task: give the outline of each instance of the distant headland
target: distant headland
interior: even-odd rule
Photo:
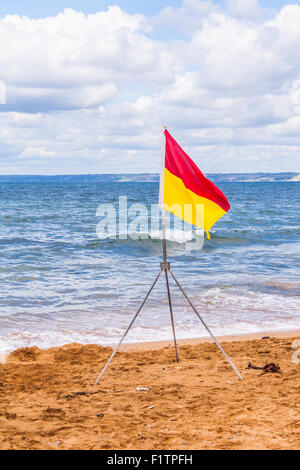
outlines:
[[[78,183],[99,182],[108,183],[119,182],[159,182],[159,174],[155,173],[121,173],[119,174],[81,174],[59,175],[0,175],[0,183],[71,183]],[[258,172],[256,173],[208,173],[207,177],[216,182],[273,182],[296,181],[300,181],[300,174],[295,172],[270,173],[264,172]]]

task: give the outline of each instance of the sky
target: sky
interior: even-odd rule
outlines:
[[[166,125],[173,136],[204,172],[264,172],[300,171],[300,3],[277,0],[154,0],[150,2],[118,0],[114,1],[94,0],[44,1],[10,0],[0,5],[0,174],[50,174],[159,172],[161,153],[161,127]]]

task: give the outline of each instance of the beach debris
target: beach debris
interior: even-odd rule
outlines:
[[[262,339],[270,339],[270,336],[263,336]]]
[[[104,416],[104,414],[102,413],[100,413],[96,415],[98,418],[103,418]]]
[[[74,392],[70,394],[64,395],[60,394],[62,393],[60,391],[57,396],[57,400],[62,399],[68,399],[73,398],[77,396],[88,396],[100,393],[109,393],[105,390],[96,390],[98,391],[88,392]]]
[[[60,441],[56,441],[55,443],[48,442],[47,445],[50,446],[54,446],[52,445],[59,446],[60,445]]]
[[[148,391],[152,389],[148,387],[136,387],[136,391],[140,392],[141,391]]]
[[[49,406],[47,408],[43,410],[43,414],[44,418],[54,417],[60,415],[60,414],[64,414],[64,411],[60,408],[53,408]]]
[[[152,409],[156,407],[152,405],[153,406],[148,406],[147,409]]]
[[[5,412],[4,417],[5,415],[6,419],[10,420],[11,419],[15,419],[17,418],[17,414],[15,413],[13,413]]]
[[[262,370],[263,372],[259,375],[263,375],[269,372],[276,373],[281,373],[280,367],[278,364],[272,363],[268,363],[264,365],[266,366],[261,367],[253,365],[251,364],[253,363],[249,362],[247,368],[248,369]]]
[[[69,394],[61,397],[59,398],[63,398],[67,399],[72,398],[76,396],[84,396],[88,394],[85,392],[75,392],[71,394]]]

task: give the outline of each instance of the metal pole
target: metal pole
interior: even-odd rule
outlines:
[[[165,274],[167,289],[169,306],[170,312],[171,320],[173,335],[174,343],[176,358],[176,362],[180,361],[179,360],[177,346],[175,331],[174,320],[173,316],[171,298],[169,286],[167,270],[169,269],[166,267],[163,269],[165,270]]]
[[[166,284],[167,290],[169,307],[171,320],[174,344],[176,358],[176,362],[180,361],[179,360],[177,345],[176,338],[174,320],[172,306],[171,297],[168,278],[168,274],[167,272],[169,268],[170,270],[170,265],[167,260],[167,245],[166,241],[165,220],[165,212],[166,211],[162,210],[162,231],[163,253],[163,262],[161,266],[163,270],[164,268],[165,274]]]
[[[163,252],[163,263],[167,263],[167,251],[166,238],[165,221],[165,210],[162,210],[162,234]]]
[[[243,378],[234,365],[218,341],[209,328],[196,309],[183,289],[180,284],[171,270],[170,271],[170,272],[175,282],[192,308],[210,335],[220,350],[235,372],[238,377],[242,380]]]
[[[109,366],[112,360],[119,349],[123,341],[130,329],[137,317],[149,296],[151,292],[158,280],[161,274],[162,270],[163,269],[161,269],[154,281],[146,296],[143,301],[138,310],[134,316],[125,332],[121,338],[118,344],[115,348],[109,359],[99,375],[94,385],[94,386],[98,384],[101,378]]]

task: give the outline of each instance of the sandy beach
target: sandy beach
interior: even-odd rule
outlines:
[[[111,349],[95,345],[69,344],[61,347],[44,350],[35,347],[18,349],[9,355],[0,366],[0,449],[237,449],[300,449],[300,365],[292,361],[293,341],[300,338],[300,331],[286,333],[266,333],[248,336],[220,338],[226,351],[244,377],[243,381],[239,380],[214,344],[206,340],[179,341],[180,363],[174,362],[174,350],[171,342],[126,345],[117,356],[97,387],[93,386],[95,379],[111,353]],[[247,369],[248,362],[261,367],[270,362],[279,364],[281,372],[261,374],[261,370]]]

